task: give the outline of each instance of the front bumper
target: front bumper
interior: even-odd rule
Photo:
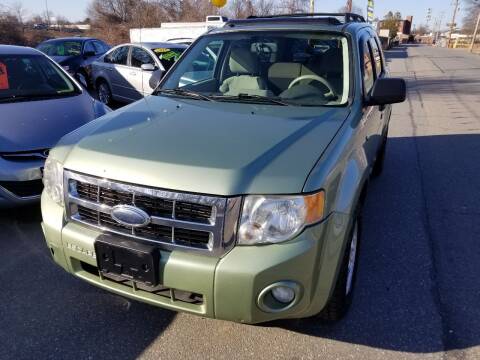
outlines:
[[[177,311],[183,311],[207,317],[247,323],[258,323],[283,318],[298,318],[311,316],[319,312],[327,303],[334,286],[343,251],[348,224],[348,216],[334,213],[321,223],[307,229],[295,239],[284,244],[256,246],[237,246],[222,258],[201,255],[183,251],[161,252],[160,269],[160,277],[162,285],[171,290],[201,294],[203,301],[199,303],[189,303],[176,298],[156,294],[124,284],[100,277],[96,269],[94,242],[101,232],[73,223],[65,223],[63,208],[50,201],[47,196],[42,197],[43,228],[47,244],[55,261],[67,271],[92,284],[117,294],[158,306]],[[301,291],[295,305],[284,311],[272,313],[261,310],[257,303],[260,294],[265,287],[280,281],[292,281],[298,284]]]
[[[43,160],[33,161],[18,161],[20,162],[12,161],[7,161],[0,157],[0,208],[5,208],[26,205],[39,202],[40,196],[40,192],[26,196],[21,196],[1,186],[1,182],[30,182],[36,180],[41,182],[42,176],[41,168],[45,165]]]

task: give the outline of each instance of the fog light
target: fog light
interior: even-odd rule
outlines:
[[[272,292],[273,297],[278,301],[285,304],[288,304],[294,300],[295,296],[295,291],[291,287],[283,286],[278,286],[276,287],[275,287],[271,290]]]
[[[257,301],[258,307],[263,311],[269,313],[277,313],[285,311],[295,306],[301,299],[303,295],[303,287],[298,283],[294,281],[279,281],[264,288],[259,294]]]

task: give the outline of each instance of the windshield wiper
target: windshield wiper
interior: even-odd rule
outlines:
[[[241,101],[266,103],[284,106],[290,106],[291,104],[284,101],[278,98],[274,98],[266,96],[258,95],[242,94],[237,95],[222,95],[212,96],[213,99],[220,100],[237,100]]]
[[[189,90],[182,89],[178,88],[173,88],[175,89],[157,89],[154,93],[154,95],[161,94],[174,95],[199,99],[209,101],[214,101],[211,97],[204,95],[200,93]]]
[[[45,93],[43,94],[37,94],[17,95],[13,95],[6,97],[1,97],[0,99],[0,103],[14,102],[21,101],[38,100],[55,98],[66,97],[71,96],[71,94],[46,93]]]

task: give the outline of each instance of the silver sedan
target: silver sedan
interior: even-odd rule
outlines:
[[[107,113],[109,108],[92,98],[77,82],[52,60],[38,50],[23,47],[0,45],[0,208],[30,203],[38,201],[43,188],[42,181],[42,170],[49,151],[59,140],[62,136],[98,117]]]
[[[110,104],[112,100],[127,103],[132,102],[152,93],[161,77],[165,74],[181,55],[188,46],[182,44],[168,43],[146,43],[134,44],[122,44],[112,49],[92,64],[92,74],[93,82],[97,92],[98,99],[105,104]]]

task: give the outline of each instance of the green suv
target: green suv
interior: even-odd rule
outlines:
[[[341,319],[351,301],[360,237],[360,216],[369,176],[381,170],[392,103],[404,101],[406,93],[404,80],[388,78],[380,43],[374,31],[360,16],[352,14],[306,14],[290,16],[277,16],[228,21],[224,28],[213,30],[198,39],[162,79],[153,95],[100,118],[65,136],[51,152],[44,170],[44,191],[42,197],[43,228],[47,245],[56,263],[72,274],[96,286],[126,297],[169,309],[220,319],[249,323],[257,323],[283,318],[301,318],[316,315],[331,320]]]

